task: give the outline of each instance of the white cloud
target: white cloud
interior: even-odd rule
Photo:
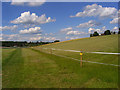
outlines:
[[[92,5],[88,5],[86,6],[84,11],[83,12],[79,12],[74,16],[69,16],[72,17],[87,17],[92,16],[97,17],[95,16],[102,17],[108,17],[112,18],[117,16],[117,9],[113,7],[102,7],[101,5],[93,4]]]
[[[77,31],[69,31],[65,34],[70,35],[76,35],[81,34]]]
[[[43,34],[37,34],[37,36],[41,36]]]
[[[57,39],[54,37],[44,37],[44,39],[42,40],[49,41],[53,41]]]
[[[12,21],[11,22],[11,23],[18,24],[35,24],[40,25],[38,24],[43,24],[51,22],[55,22],[56,20],[55,19],[51,19],[51,17],[46,18],[46,15],[44,14],[40,16],[38,16],[34,13],[30,14],[30,11],[22,13],[21,12],[21,16]]]
[[[0,37],[0,41],[2,41],[2,37]]]
[[[54,33],[46,33],[43,35],[48,36],[49,35],[50,36],[54,35]]]
[[[45,36],[42,34],[1,34],[0,37],[1,40],[6,41],[52,41],[56,40],[56,37],[50,36]],[[59,38],[59,40],[60,40],[60,39]]]
[[[37,41],[42,39],[42,37],[34,37],[30,38],[30,41]]]
[[[118,23],[119,20],[120,22],[120,17],[118,18],[119,17],[115,18],[111,21],[110,20],[110,24],[114,24]]]
[[[30,41],[40,41],[38,40],[47,41],[53,41],[57,39],[54,37],[32,37],[31,36]]]
[[[73,28],[72,27],[68,27],[68,28],[61,29],[61,32],[71,31]]]
[[[38,37],[36,38],[41,39],[39,38],[40,36],[35,35],[37,34],[32,35],[28,34],[30,35],[18,34],[2,34],[2,40],[7,41],[36,41],[38,40],[34,38]]]
[[[115,26],[112,30],[114,32],[118,32],[119,30],[119,28]]]
[[[6,34],[2,34],[2,40],[6,41],[9,40],[18,40],[19,35],[17,34],[8,34],[10,35]]]
[[[75,31],[69,31],[65,34],[68,35],[76,35],[85,34],[85,32]]]
[[[89,28],[88,33],[94,33],[96,30],[99,34],[103,33],[105,33],[103,32],[107,30],[106,27],[107,26],[103,26],[101,29]]]
[[[115,26],[113,29],[115,30],[119,28]]]
[[[14,26],[8,26],[0,27],[0,30],[4,31],[5,30],[14,30],[18,28],[18,26],[16,25],[12,25]]]
[[[68,40],[71,39],[69,40],[81,38],[79,37],[67,37],[69,36],[66,37],[64,38]]]
[[[36,6],[40,6],[45,3],[45,1],[46,0],[42,0],[43,2],[31,2],[26,5],[31,6],[33,7]]]
[[[102,31],[106,31],[107,30],[105,25],[104,27],[103,25],[102,30]]]
[[[118,13],[117,17],[115,16],[111,22],[110,20],[110,24],[115,24],[119,22],[120,22],[120,8],[119,11],[116,13]]]
[[[11,34],[11,36],[10,34],[8,39],[10,40],[14,38],[14,40],[16,36],[17,38],[18,34]]]
[[[19,6],[24,5],[24,2],[11,2],[11,5],[15,5]]]
[[[76,27],[81,28],[93,27],[101,25],[102,24],[93,20],[91,20],[85,23],[80,24]]]
[[[91,33],[92,33],[96,30],[93,28],[89,28],[88,32]]]
[[[20,30],[19,33],[22,34],[32,34],[41,33],[42,31],[40,27],[36,27],[34,28],[30,28],[27,30],[28,29],[22,30]]]
[[[30,6],[35,7],[36,6],[40,6],[45,3],[46,0],[12,0],[11,5],[24,6],[25,5],[26,6]]]

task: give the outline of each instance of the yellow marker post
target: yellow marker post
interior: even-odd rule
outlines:
[[[83,53],[82,50],[80,51],[81,61],[80,65],[82,68],[82,57]]]

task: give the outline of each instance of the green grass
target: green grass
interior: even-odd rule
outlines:
[[[9,57],[10,54],[12,54],[10,53],[16,49],[2,49],[2,53],[3,51],[2,55],[3,59],[7,59],[5,58]]]
[[[87,38],[80,39],[68,41],[66,42],[55,44],[43,45],[43,47],[52,48],[65,49],[65,50],[67,49],[70,50],[68,49],[73,50],[79,50],[83,49],[81,50],[86,51],[88,52],[91,51],[96,52],[94,51],[109,52],[118,52],[118,35],[108,35],[106,36],[102,36]]]
[[[2,71],[3,69],[2,74],[3,74],[2,77],[2,84],[3,82],[2,87],[5,88],[3,87],[7,88],[10,87],[8,88],[20,87],[21,83],[25,80],[23,79],[24,75],[23,77],[24,72],[24,68],[23,70],[24,66],[24,62],[21,53],[22,55],[21,50],[22,49],[16,49],[15,51],[11,52],[11,54],[4,60],[4,56],[3,59],[4,61],[2,63],[3,64]]]
[[[110,66],[110,67],[102,65],[98,65],[94,64],[86,63],[84,67],[82,68],[80,67],[80,63],[77,61],[60,57],[42,52],[32,49],[16,49],[13,55],[9,61],[3,66],[3,88],[57,88],[55,87],[62,88],[69,88],[69,87],[73,88],[77,87],[78,88],[116,88],[117,86],[118,75],[117,72],[117,67]]]
[[[65,56],[70,57],[69,59],[58,56],[55,55],[50,53],[50,49],[43,49],[40,47],[34,47],[32,48],[17,48],[13,50],[14,49],[6,49],[8,50],[3,49],[3,79],[2,84],[3,82],[3,88],[118,88],[118,67],[112,66],[103,65],[91,63],[86,63],[88,62],[83,63],[83,67],[80,67],[80,63],[81,62],[70,59],[71,58],[81,59],[79,53],[73,52],[59,51],[55,50],[51,52],[53,53]],[[87,43],[88,41],[90,45],[84,45],[84,48],[86,48],[86,50],[93,51],[90,47],[95,47],[93,43],[95,41],[94,40],[90,41],[92,42],[91,44],[89,40],[83,39],[79,40],[76,40],[68,42],[61,43],[43,46],[41,47],[53,48],[70,49],[79,50],[78,47],[83,47],[81,43],[81,42]],[[110,64],[118,64],[118,56],[116,55],[104,55],[96,54],[84,53],[83,58],[83,59],[88,61],[92,61]],[[115,49],[116,44],[115,43],[117,41],[114,41],[116,36],[118,35],[114,35],[110,36],[106,36],[100,37],[90,38],[90,39],[101,40],[102,44],[106,37],[108,38],[112,38],[113,37],[114,39],[111,39],[111,43],[114,42],[111,47],[110,45],[109,46],[109,47],[102,50],[100,51],[108,51],[117,52],[116,47]],[[103,46],[102,45],[100,46],[99,44],[98,49]],[[68,45],[66,44],[70,44],[70,46],[65,46],[63,45]],[[107,45],[105,41],[104,45]],[[93,50],[97,51],[97,48]],[[73,42],[77,44],[72,44]],[[112,48],[109,50],[110,47]]]

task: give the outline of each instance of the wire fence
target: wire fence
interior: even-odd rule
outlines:
[[[63,57],[63,58],[68,58],[68,59],[71,59],[76,61],[81,61],[80,59],[72,58],[72,57],[68,57],[69,56],[59,55],[54,52],[55,50],[60,50],[60,51],[81,52],[81,51],[76,51],[76,50],[62,50],[62,49],[55,49],[55,48],[43,48],[43,47],[39,47],[39,49],[41,52],[44,52],[49,54],[52,54],[60,57]],[[95,63],[95,64],[101,64],[101,65],[117,66],[117,67],[120,67],[120,65],[116,65],[116,64],[107,64],[108,63],[94,62],[94,61],[82,60],[82,62],[87,62],[87,63]],[[38,50],[38,47],[37,48],[33,48],[33,49],[37,49]],[[113,53],[111,53],[112,54],[114,55]],[[92,51],[91,53],[93,53]],[[107,53],[105,53],[106,55]],[[119,55],[118,53],[117,55]],[[95,53],[98,54],[98,53]],[[89,52],[90,53],[90,52]],[[104,54],[104,53],[103,54]],[[110,53],[109,54],[110,54]],[[116,54],[115,54],[116,55]]]

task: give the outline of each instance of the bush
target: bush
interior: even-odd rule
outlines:
[[[111,35],[111,34],[110,30],[106,30],[104,33],[104,35]]]
[[[93,34],[90,34],[90,37],[93,37]]]
[[[93,36],[99,36],[99,35],[96,30],[93,34]]]
[[[113,34],[116,34],[116,32],[113,32]]]
[[[119,35],[120,33],[120,27],[118,33]]]
[[[60,42],[60,40],[56,40],[53,42]]]
[[[120,30],[119,29],[118,34],[120,34]]]

